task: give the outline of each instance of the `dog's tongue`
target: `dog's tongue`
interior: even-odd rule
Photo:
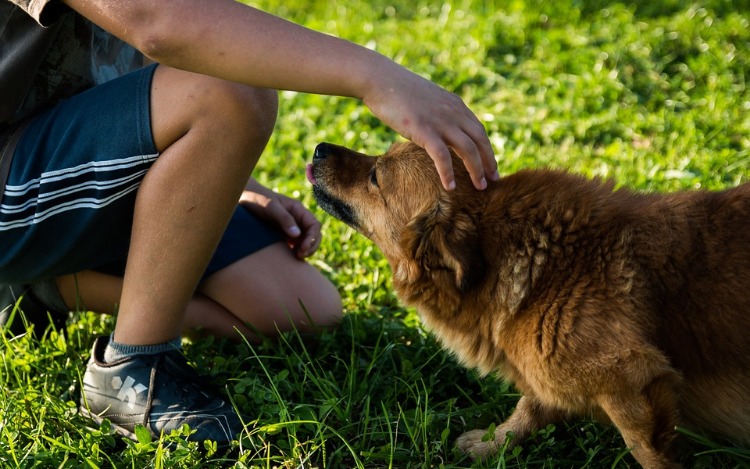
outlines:
[[[314,185],[316,182],[312,169],[312,164],[307,164],[306,169],[306,175],[309,182]]]

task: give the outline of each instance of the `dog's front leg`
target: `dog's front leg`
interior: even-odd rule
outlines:
[[[524,395],[519,400],[515,410],[508,419],[496,428],[493,435],[489,438],[484,438],[488,434],[488,430],[472,430],[461,435],[455,442],[458,449],[476,459],[483,459],[493,456],[505,443],[507,433],[513,433],[513,441],[509,442],[510,446],[526,438],[535,430],[543,428],[547,425],[564,419],[567,415],[563,412],[546,406],[533,396]]]

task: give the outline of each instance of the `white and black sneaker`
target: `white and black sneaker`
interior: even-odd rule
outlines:
[[[243,427],[241,420],[231,405],[221,398],[207,394],[200,384],[201,378],[177,349],[151,355],[136,355],[108,363],[104,362],[104,351],[110,337],[99,337],[94,344],[91,357],[84,374],[80,409],[81,413],[99,423],[106,418],[119,433],[135,440],[135,427],[140,424],[146,427],[154,437],[169,433],[186,423],[193,432],[188,439],[194,441],[213,440],[223,448],[236,440]]]

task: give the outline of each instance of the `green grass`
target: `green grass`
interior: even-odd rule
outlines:
[[[355,100],[283,92],[278,128],[256,173],[259,180],[312,206],[324,222],[325,241],[313,261],[339,285],[347,313],[341,328],[312,340],[291,334],[255,347],[218,342],[185,343],[188,358],[226,387],[238,408],[251,416],[243,456],[229,461],[200,445],[171,436],[158,441],[129,442],[116,437],[108,426],[96,429],[76,412],[78,384],[93,336],[112,330],[112,319],[78,312],[67,326],[67,338],[50,329],[39,339],[2,337],[0,376],[0,467],[364,467],[368,468],[491,467],[637,467],[616,430],[581,419],[540,430],[534,438],[486,463],[474,463],[453,450],[453,441],[463,430],[487,426],[510,415],[518,396],[512,387],[494,378],[480,380],[473,371],[461,368],[420,325],[415,311],[402,307],[392,291],[389,267],[374,245],[315,209],[303,171],[317,142],[330,141],[374,153],[383,152],[396,137]],[[652,191],[700,188],[719,189],[734,186],[750,178],[750,15],[747,1],[711,0],[687,4],[678,0],[615,2],[601,0],[433,2],[398,0],[320,2],[263,0],[256,5],[308,26],[370,46],[464,97],[486,125],[497,154],[499,169],[505,174],[526,167],[550,166],[614,178],[621,185]],[[750,451],[685,432],[684,466],[706,468],[750,466]]]

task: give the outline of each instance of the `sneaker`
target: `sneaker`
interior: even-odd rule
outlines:
[[[212,440],[224,448],[237,438],[243,426],[239,417],[232,407],[224,400],[206,393],[200,385],[201,378],[178,350],[151,355],[138,355],[108,363],[104,363],[104,351],[110,337],[99,337],[94,344],[91,357],[84,375],[80,409],[81,413],[99,423],[106,418],[119,433],[131,439],[135,439],[135,427],[140,424],[146,427],[155,438],[179,428],[185,423],[194,431],[188,439],[195,441]]]

